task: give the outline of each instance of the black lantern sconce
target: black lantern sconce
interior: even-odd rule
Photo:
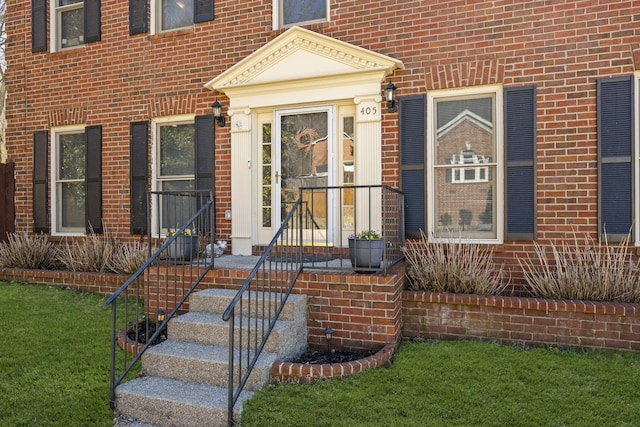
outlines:
[[[331,351],[331,348],[332,336],[335,331],[330,327],[328,325],[324,330],[325,340],[326,338],[328,349],[328,353],[332,352]]]
[[[226,123],[226,119],[222,114],[222,105],[216,100],[212,105],[213,114],[216,124],[220,127],[224,127]]]
[[[397,112],[396,91],[396,86],[391,82],[389,82],[386,87],[384,91],[384,97],[387,103],[387,108],[388,112],[393,113]]]

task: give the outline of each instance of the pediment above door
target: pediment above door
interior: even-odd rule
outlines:
[[[274,98],[289,93],[303,93],[293,97],[285,96],[286,100],[281,99],[282,103],[301,102],[317,102],[322,100],[348,98],[380,92],[380,83],[396,69],[404,69],[402,61],[299,27],[292,27],[206,84],[208,89],[224,92],[236,106],[249,106],[274,105]]]

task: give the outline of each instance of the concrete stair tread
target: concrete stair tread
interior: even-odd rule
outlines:
[[[198,383],[157,377],[141,377],[117,386],[116,392],[118,403],[116,407],[116,417],[126,417],[142,423],[155,424],[162,426],[226,426],[227,398],[227,388]],[[240,395],[234,410],[234,417],[237,421],[241,416],[243,403],[252,397],[254,393],[250,391],[243,391]]]
[[[151,355],[170,356],[179,358],[226,364],[228,363],[229,353],[228,347],[207,344],[203,344],[181,341],[168,340],[158,345],[151,347],[147,350],[146,354]],[[270,367],[277,359],[279,355],[269,352],[263,351],[257,361],[257,367]]]
[[[224,321],[220,315],[201,312],[189,312],[179,316],[171,320],[171,322],[180,323],[186,323],[203,324],[214,327],[222,327],[229,328],[229,323]],[[288,320],[283,320],[279,319],[274,326],[274,331],[280,331],[284,330],[295,322]],[[243,327],[247,326],[248,322],[247,318],[243,317],[242,322]],[[235,328],[239,327],[241,322],[240,319],[236,318],[235,323]],[[262,327],[262,320],[258,318],[258,326]],[[268,322],[265,321],[265,328],[268,327]],[[171,328],[171,324],[169,324],[169,329]],[[251,326],[255,326],[254,322]]]
[[[157,377],[142,377],[120,384],[116,390],[117,395],[128,394],[133,394],[140,395],[155,399],[175,402],[197,406],[227,410],[227,388],[200,383]],[[238,402],[243,402],[252,397],[254,393],[250,391],[243,391],[240,395]]]
[[[237,293],[235,290],[217,289],[206,289],[194,293],[190,298],[190,311],[195,312],[199,311],[222,315]],[[280,320],[293,320],[305,316],[307,296],[302,294],[290,294],[280,316]],[[276,303],[279,303],[282,294],[276,293],[267,293],[264,298],[265,304],[270,303],[274,310]],[[257,295],[252,298],[252,304],[257,303],[262,304],[263,299]],[[244,296],[242,300],[246,301],[248,297]]]
[[[229,334],[229,323],[223,321],[220,315],[200,312],[189,312],[171,320],[168,325],[168,341],[190,342],[211,345],[228,346]],[[294,357],[303,352],[306,347],[306,322],[277,320],[264,349],[268,352],[276,353],[282,358]],[[236,346],[240,345],[239,338],[240,322],[246,335],[249,323],[248,319],[236,319],[235,325]],[[256,328],[255,321],[251,323],[251,329],[260,331],[269,327],[266,321],[264,325],[260,319]],[[246,349],[248,343],[245,338],[241,345]]]

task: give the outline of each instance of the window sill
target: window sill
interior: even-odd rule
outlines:
[[[82,45],[72,47],[49,52],[52,57],[62,57],[60,58],[69,57],[83,55],[85,52],[86,43]]]
[[[190,26],[192,27],[181,28],[173,30],[169,30],[164,32],[154,34],[148,37],[150,41],[161,40],[169,37],[173,37],[187,35],[195,33],[195,26]]]
[[[72,237],[79,237],[83,238],[86,237],[86,233],[78,232],[52,232],[51,235],[50,240],[55,241],[62,241],[67,238]]]

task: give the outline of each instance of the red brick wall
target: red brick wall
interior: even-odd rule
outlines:
[[[293,292],[308,294],[308,341],[311,347],[322,348],[326,345],[323,330],[328,325],[335,331],[332,347],[354,349],[380,349],[388,345],[395,346],[401,338],[451,339],[475,339],[499,342],[512,345],[565,347],[640,351],[640,304],[547,300],[530,298],[498,297],[403,291],[404,267],[395,267],[388,276],[320,273],[303,273]],[[44,284],[111,295],[127,278],[111,274],[83,273],[37,270],[0,269],[0,280]],[[201,288],[217,286],[232,289],[238,289],[249,272],[240,270],[215,270],[208,274]],[[150,291],[152,302],[156,297],[153,287]]]
[[[40,284],[65,288],[86,292],[90,292],[108,295],[113,294],[127,280],[127,276],[112,274],[91,273],[60,271],[36,270],[31,270],[0,268],[0,280],[7,281],[14,281],[20,283]]]
[[[308,295],[308,340],[310,347],[323,348],[326,344],[324,329],[328,326],[334,330],[332,345],[336,348],[345,348],[359,350],[379,349],[388,344],[399,343],[401,331],[401,295],[404,288],[405,266],[396,266],[389,271],[387,276],[336,272],[303,272],[296,282],[293,292]],[[220,269],[209,272],[198,289],[211,288],[239,289],[248,275],[249,270],[232,270]],[[169,306],[173,301],[182,297],[180,290],[172,289],[172,293],[168,298]],[[156,290],[150,289],[150,301],[156,301]],[[162,294],[160,300],[162,305],[167,299]],[[170,276],[166,279],[172,281]],[[275,282],[269,284],[275,286]]]
[[[475,339],[500,342],[506,344],[522,346],[540,345],[553,347],[607,349],[640,351],[640,306],[636,304],[608,303],[575,301],[559,301],[528,298],[502,297],[487,297],[439,293],[404,292],[402,297],[403,337],[408,338],[420,337],[430,339],[450,340],[455,339]]]
[[[630,1],[552,2],[490,1],[386,2],[346,0],[332,3],[331,22],[309,26],[312,30],[402,60],[406,68],[391,76],[401,97],[431,90],[497,83],[507,86],[537,84],[537,166],[538,238],[541,242],[565,237],[572,229],[595,236],[597,232],[596,115],[596,77],[632,74],[640,62],[639,4]],[[128,122],[182,112],[205,114],[216,97],[227,106],[225,97],[202,88],[205,83],[282,33],[271,29],[271,0],[250,0],[239,2],[216,2],[216,20],[164,35],[128,35],[128,2],[116,0],[102,1],[102,40],[73,50],[54,53],[30,53],[30,1],[7,2],[8,121],[7,144],[10,159],[16,161],[16,231],[32,230],[32,132],[61,124],[103,125],[104,217],[107,227],[126,235],[129,215]],[[230,208],[230,152],[228,128],[217,130],[217,237],[229,241],[230,221],[224,220],[224,211]],[[383,182],[398,188],[397,114],[383,113]],[[497,253],[497,258],[517,267],[514,258],[532,252],[532,245],[507,241]]]

